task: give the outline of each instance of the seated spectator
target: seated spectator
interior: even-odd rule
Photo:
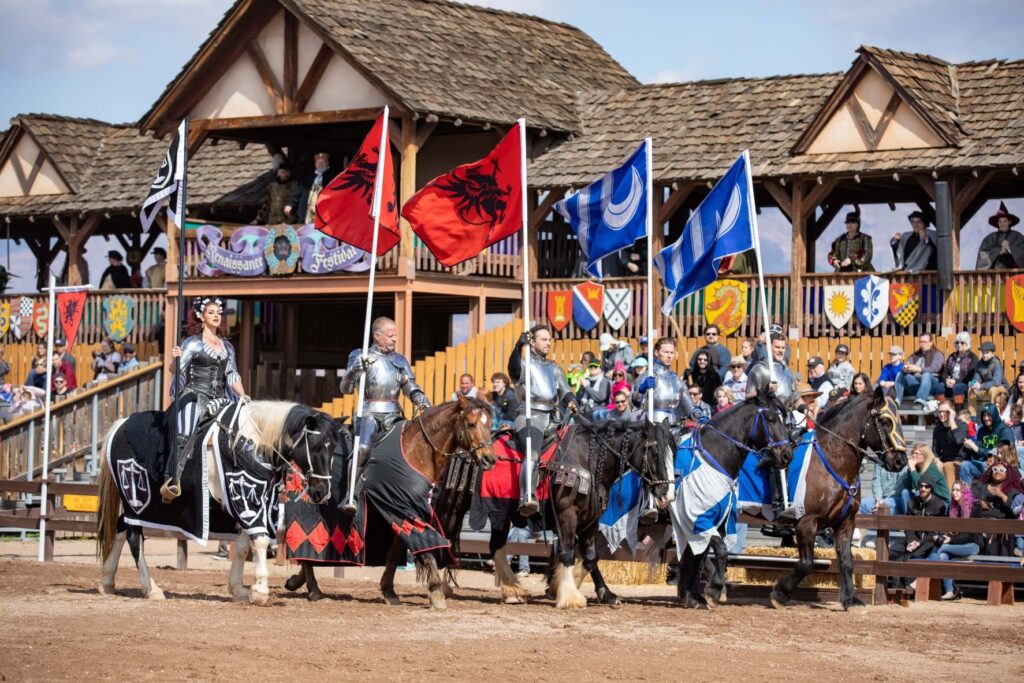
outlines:
[[[118,370],[119,375],[139,367],[139,362],[136,356],[136,349],[134,345],[126,342],[123,347],[123,360]]]
[[[599,338],[599,347],[601,354],[601,368],[604,373],[612,372],[615,367],[617,362],[621,362],[624,368],[629,367],[635,357],[632,349],[627,342],[613,338],[611,334],[607,333],[602,333]]]
[[[611,395],[613,396],[620,391],[624,391],[628,393],[632,393],[632,386],[627,380],[625,366],[619,361],[614,367],[612,371],[612,378]],[[608,409],[614,409],[614,404],[609,402]]]
[[[910,273],[918,273],[924,270],[932,271],[937,270],[937,236],[935,231],[927,229],[929,222],[928,218],[920,211],[915,211],[908,215],[912,230],[906,233],[896,232],[890,242],[894,257],[896,271],[906,271]]]
[[[469,373],[465,373],[460,376],[458,389],[452,395],[450,401],[458,400],[460,397],[473,398],[477,398],[477,390],[473,376]]]
[[[816,417],[819,411],[819,403],[822,393],[816,390],[809,384],[803,384],[798,389],[795,395],[795,402],[793,414],[797,424],[809,430],[814,428]]]
[[[77,388],[77,380],[71,367],[63,362],[60,355],[55,352],[52,357],[50,378],[51,376],[51,391],[55,386],[55,382],[58,377],[64,377],[65,383],[67,390],[73,390]]]
[[[704,332],[705,344],[697,349],[691,358],[689,367],[692,372],[697,369],[696,361],[697,355],[702,351],[707,352],[711,366],[718,374],[720,379],[724,379],[727,366],[731,358],[731,353],[720,341],[720,329],[717,325],[711,324],[706,327]],[[705,386],[705,395],[711,396],[711,392]]]
[[[1007,412],[1014,404],[1024,408],[1024,363],[1021,363],[1019,372],[1014,380],[1009,392],[1008,399],[1008,405]]]
[[[641,416],[639,412],[632,409],[630,402],[630,397],[628,391],[617,391],[613,398],[612,409],[607,412],[603,419],[609,419],[629,422],[638,420]]]
[[[962,420],[958,419],[950,402],[945,400],[940,403],[936,414],[937,420],[933,430],[932,439],[932,448],[936,456],[942,464],[943,471],[947,484],[951,486],[957,477],[958,464],[964,459],[964,443],[967,439],[968,433],[968,427]]]
[[[752,338],[746,338],[741,343],[741,352],[740,357],[744,362],[745,367],[749,365],[752,361],[752,357],[756,346],[756,340]]]
[[[956,534],[940,534],[938,539],[941,544],[927,559],[932,560],[949,561],[954,558],[967,558],[980,552],[981,534],[966,532],[961,532]],[[972,516],[973,497],[969,483],[957,481],[951,485],[951,498],[948,514],[950,518],[968,518]],[[943,591],[941,599],[945,601],[959,600],[961,596],[960,591],[951,579],[942,579]]]
[[[767,335],[763,334],[754,347],[746,369],[748,373],[754,364],[769,357],[768,348],[764,339],[778,335],[785,340],[783,329],[780,325],[774,324],[769,327],[769,332]],[[784,358],[784,362],[788,367],[791,357],[791,350],[788,343],[785,348]]]
[[[70,391],[67,385],[67,381],[64,375],[57,373],[53,379],[53,392],[51,400],[55,401],[62,400],[70,395]]]
[[[42,391],[34,387],[21,386],[13,388],[10,412],[11,418],[33,412],[43,407],[42,402]]]
[[[66,340],[62,338],[59,338],[54,341],[54,351],[60,354],[61,356],[62,363],[67,364],[73,373],[77,376],[77,361],[71,353],[67,351],[67,344]]]
[[[1024,507],[1024,494],[1019,470],[996,457],[986,471],[973,483],[972,492],[974,499],[974,506],[973,516],[985,519],[1017,519]],[[986,534],[981,552],[987,555],[1010,556],[1016,548],[1013,536],[1002,534]]]
[[[638,342],[638,351],[636,354],[636,358],[641,358],[639,357],[647,358],[649,351],[649,340],[647,336],[641,336]]]
[[[700,385],[694,384],[690,384],[687,389],[692,403],[694,407],[694,411],[700,416],[709,417],[712,415],[712,410],[709,404],[703,402],[703,391]]]
[[[904,508],[909,509],[910,498],[918,489],[918,485],[922,478],[927,475],[932,483],[932,489],[936,497],[940,499],[946,505],[950,499],[949,488],[942,474],[941,464],[927,444],[920,442],[913,444],[908,459],[908,466],[900,485]]]
[[[896,561],[927,558],[936,548],[941,546],[938,533],[906,530],[903,539],[896,539],[890,542],[890,559]],[[938,482],[935,476],[930,473],[921,476],[916,486],[915,493],[908,498],[907,514],[911,516],[932,517],[946,517],[946,503],[935,494],[935,488]],[[910,587],[915,587],[911,582]]]
[[[969,385],[968,396],[968,406],[973,414],[977,414],[977,407],[979,400],[983,403],[989,401],[998,405],[1000,398],[1008,395],[1009,386],[1005,376],[1002,364],[995,355],[996,348],[994,342],[986,341],[980,345],[981,356],[976,365],[976,371]]]
[[[27,375],[25,381],[25,386],[31,386],[44,391],[47,385],[48,369],[49,364],[43,360],[37,357],[33,357],[31,369]]]
[[[858,514],[877,514],[881,505],[887,506],[888,514],[897,515],[906,514],[902,492],[900,488],[907,469],[905,468],[899,472],[890,472],[881,466],[874,466],[871,484],[871,496],[862,497]],[[864,533],[862,547],[874,548],[877,531],[873,529],[869,529]]]
[[[976,355],[970,350],[971,338],[969,332],[963,331],[956,335],[954,342],[955,350],[945,361],[941,377],[944,388],[945,398],[953,400],[953,404],[958,408],[965,405],[967,390],[975,375],[978,359]]]
[[[996,452],[997,447],[1001,443],[1014,444],[1013,433],[1007,425],[1003,423],[994,405],[987,404],[981,408],[980,426],[976,437],[973,441],[965,443],[965,447],[970,453],[971,461],[977,461],[976,470],[968,481],[973,481],[974,477],[980,475],[982,467],[979,465]],[[967,464],[966,462],[961,467],[961,471]]]
[[[109,338],[101,340],[100,348],[92,352],[93,359],[92,368],[94,372],[94,379],[98,381],[106,380],[111,375],[116,374],[121,361],[121,357],[114,348],[113,342]]]
[[[629,374],[634,381],[643,376],[647,372],[648,366],[648,358],[644,356],[638,356],[634,360],[629,369]]]
[[[690,384],[695,384],[700,386],[704,396],[712,397],[716,389],[720,387],[722,383],[721,377],[712,362],[710,352],[706,350],[698,350],[694,356],[694,367],[684,372],[684,379]]]
[[[715,404],[713,408],[713,414],[717,414],[733,406],[733,396],[731,390],[723,386],[721,386],[715,390],[714,395]]]
[[[531,541],[533,535],[527,526],[518,526],[513,525],[510,529],[508,537],[508,542],[527,542]],[[530,574],[530,564],[529,555],[523,554],[519,556],[517,567],[517,575],[523,579]],[[523,522],[524,525],[528,522]]]
[[[996,228],[996,232],[988,234],[983,240],[979,249],[976,265],[976,270],[993,269],[1019,269],[1024,268],[1024,235],[1012,229],[1019,223],[1019,217],[1009,212],[1004,203],[1000,202],[999,210],[988,221],[991,226]]]
[[[942,393],[942,384],[937,380],[941,374],[945,357],[941,351],[934,347],[934,342],[931,334],[925,333],[919,337],[919,348],[907,358],[897,379],[895,389],[895,396],[898,403],[902,402],[905,394],[910,393],[914,398],[914,405],[919,408],[924,409],[933,396]]]
[[[855,374],[851,383],[850,392],[851,397],[863,394],[869,394],[873,392],[874,388],[870,379],[866,373],[860,372]]]
[[[1018,404],[1014,404],[1009,407],[1009,419],[1006,424],[1009,428],[1012,435],[1012,443],[1017,453],[1018,459],[1024,459],[1024,409]]]
[[[492,389],[489,398],[494,408],[494,424],[492,428],[496,430],[513,425],[519,406],[519,401],[512,387],[510,378],[502,372],[498,372],[491,375]]]
[[[727,368],[728,372],[722,386],[730,390],[732,394],[732,403],[739,403],[745,400],[747,376],[744,370],[747,361],[740,357],[736,357],[730,360]]]
[[[853,378],[856,372],[852,364],[849,360],[849,345],[842,343],[835,348],[835,358],[829,365],[827,369],[827,373],[830,383],[835,387],[850,389]]]
[[[812,389],[821,394],[817,400],[818,406],[820,409],[827,403],[829,395],[834,387],[828,376],[826,367],[823,360],[820,356],[812,356],[808,362],[808,380]]]
[[[896,380],[902,370],[903,362],[903,351],[901,347],[897,345],[892,345],[888,351],[889,363],[884,365],[878,380],[878,386],[882,388],[887,395],[894,395]]]
[[[595,409],[604,408],[609,404],[611,394],[611,381],[602,373],[600,361],[592,360],[587,367],[588,374],[580,379],[580,387],[576,393],[579,409],[584,416],[592,419]]]

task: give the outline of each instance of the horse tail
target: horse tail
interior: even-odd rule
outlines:
[[[97,514],[97,556],[101,561],[105,561],[112,549],[117,530],[117,524],[121,511],[121,505],[120,496],[112,472],[106,464],[106,456],[100,464],[99,498],[99,508]],[[111,447],[112,441],[116,431],[125,420],[119,420],[112,427],[104,439],[104,456]]]

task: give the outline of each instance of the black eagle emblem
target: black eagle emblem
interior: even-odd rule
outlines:
[[[504,221],[512,186],[500,187],[497,180],[499,166],[497,161],[492,161],[493,169],[490,174],[478,167],[471,167],[464,169],[457,169],[447,177],[437,182],[436,187],[446,196],[455,200],[455,211],[463,222],[475,225],[488,225],[488,239],[496,226]]]

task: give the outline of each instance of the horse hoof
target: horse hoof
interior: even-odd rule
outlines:
[[[502,603],[508,605],[526,604],[526,598],[515,595],[506,595],[502,597]]]
[[[165,600],[165,596],[162,590],[154,586],[146,595],[146,599],[151,600],[160,601]]]
[[[250,589],[249,594],[249,600],[252,605],[263,607],[270,606],[272,599],[269,592],[261,592],[254,589]]]
[[[587,605],[587,599],[582,593],[577,591],[560,598],[556,602],[556,608],[565,610],[570,609],[584,609]]]
[[[610,590],[606,588],[598,591],[598,600],[600,604],[611,606],[615,606],[620,604],[620,598]]]
[[[783,609],[789,604],[789,598],[773,590],[770,597],[771,606],[776,609]]]
[[[441,586],[441,590],[443,594],[446,599],[454,597],[454,589],[447,582],[443,582]]]
[[[382,594],[384,599],[388,605],[397,606],[401,604],[400,600],[396,593],[392,592],[386,592]]]
[[[719,603],[723,604],[727,603],[727,590],[724,586],[719,597]]]
[[[709,609],[709,605],[703,598],[689,595],[683,599],[683,608],[688,609],[701,609],[705,610]]]
[[[243,588],[233,592],[232,597],[233,601],[240,603],[245,603],[249,602],[250,597],[248,591]]]
[[[502,600],[504,604],[526,604],[527,600],[527,596],[525,592],[518,583],[514,584],[501,586],[501,590]]]
[[[287,590],[292,592],[296,591],[305,584],[305,577],[300,573],[292,576],[287,579],[284,585]]]
[[[314,602],[321,600],[326,597],[322,592],[318,591],[310,591],[307,596],[307,600]]]
[[[855,609],[859,610],[862,609],[866,609],[866,605],[863,601],[856,597],[844,602],[843,605],[844,612],[846,610]]]
[[[101,595],[116,595],[115,587],[113,583],[106,583],[100,582],[98,585],[98,590]]]

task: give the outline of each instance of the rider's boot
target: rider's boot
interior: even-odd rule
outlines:
[[[771,467],[768,473],[768,478],[770,486],[773,515],[776,524],[763,526],[762,531],[765,535],[780,537],[791,535],[792,531],[787,526],[796,522],[791,505],[787,508],[782,474],[777,468]]]
[[[659,513],[652,494],[649,492],[645,494],[643,505],[640,516],[640,523],[650,524],[658,522]]]
[[[356,501],[358,497],[361,486],[361,482],[366,464],[367,463],[372,445],[371,443],[360,443],[357,462],[353,464],[357,469],[355,479],[355,489],[350,496],[346,496],[337,508],[344,514],[350,516],[355,516],[358,508]]]
[[[180,478],[186,456],[184,452],[184,446],[188,438],[185,434],[177,433],[175,437],[175,457],[169,457],[164,473],[165,481],[160,489],[162,502],[169,503],[181,495]]]
[[[519,513],[522,517],[527,518],[531,517],[539,512],[539,505],[536,495],[536,479],[537,469],[532,467],[534,475],[530,481],[530,486],[527,485],[527,471],[528,463],[524,462],[520,469],[520,488]]]

